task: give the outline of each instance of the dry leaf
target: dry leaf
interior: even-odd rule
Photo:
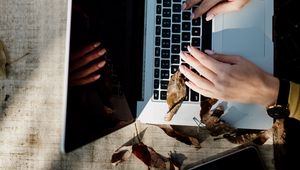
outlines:
[[[152,167],[161,169],[165,169],[166,167],[166,165],[167,159],[165,158],[161,155],[156,152],[152,147],[148,147],[148,146],[141,142],[140,143],[133,145],[132,149],[132,153],[149,167]]]
[[[202,122],[206,125],[205,127],[210,131],[211,136],[216,136],[223,135],[223,137],[232,143],[238,144],[242,144],[250,142],[253,142],[260,145],[264,144],[270,137],[271,129],[270,130],[266,130],[244,129],[238,129],[233,127],[229,124],[221,120],[220,118],[224,113],[224,107],[220,104],[213,110],[211,110],[212,106],[218,101],[215,99],[208,98],[202,102],[201,103],[201,109],[200,114]]]
[[[112,156],[111,161],[112,165],[116,166],[120,163],[129,159],[132,153],[132,145],[128,146],[123,146],[116,150]]]
[[[7,58],[5,54],[5,51],[3,43],[0,41],[0,79],[5,79],[6,77],[6,68],[7,60],[6,62]]]
[[[176,113],[184,100],[186,96],[186,86],[182,74],[178,71],[172,75],[170,80],[168,84],[167,93],[167,102],[169,109],[169,110],[165,116],[165,120],[168,121],[172,120],[173,117]]]

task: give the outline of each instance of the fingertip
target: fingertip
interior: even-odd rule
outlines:
[[[213,19],[215,15],[211,14],[207,14],[206,18],[204,19],[207,21],[209,21]]]
[[[97,76],[96,74],[93,78],[94,80],[98,80],[101,76],[99,73]]]
[[[209,55],[214,55],[216,53],[214,51],[207,49],[205,49],[204,52]]]
[[[187,8],[187,4],[185,3],[183,3],[181,9],[184,10]]]
[[[95,42],[93,46],[95,47],[95,48],[99,46],[100,46],[101,43],[100,42],[96,42],[96,44]]]

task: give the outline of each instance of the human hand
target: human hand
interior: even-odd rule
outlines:
[[[184,9],[188,9],[197,4],[200,3],[199,7],[193,12],[192,17],[193,19],[201,16],[205,13],[207,12],[206,19],[208,21],[212,19],[216,16],[220,14],[232,11],[236,11],[240,10],[243,6],[247,4],[250,0],[186,0],[186,3],[184,3],[182,8]]]
[[[94,43],[89,45],[78,51],[73,53],[71,53],[70,61],[69,74],[69,85],[72,86],[83,85],[94,82],[100,78],[100,74],[96,73],[96,71],[97,71],[105,66],[106,62],[105,60],[98,61],[100,57],[104,58],[106,51],[107,50],[103,48],[99,48],[100,44],[99,41],[98,43]]]
[[[188,47],[189,54],[182,52],[180,54],[181,58],[187,62],[190,66],[196,70],[199,74],[196,73],[182,64],[179,68],[182,74],[184,74],[189,81],[186,81],[186,85],[195,91],[205,96],[226,101],[231,101],[245,103],[251,103],[260,104],[267,107],[268,106],[275,103],[277,99],[279,86],[279,80],[271,75],[265,72],[254,64],[242,57],[238,56],[232,56],[213,53],[211,50],[205,50],[206,54],[193,47]]]

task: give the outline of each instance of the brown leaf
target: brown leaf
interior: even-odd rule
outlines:
[[[201,106],[200,115],[201,120],[203,120],[203,117],[207,116],[208,114],[209,116],[209,113],[212,107],[215,103],[217,103],[218,100],[213,98],[201,97],[201,101],[200,106]]]
[[[182,74],[178,71],[172,75],[170,80],[168,84],[167,93],[167,102],[169,109],[169,110],[165,116],[165,120],[168,121],[172,120],[173,117],[176,113],[180,107],[186,96],[186,86]]]
[[[129,159],[131,155],[132,151],[132,147],[131,145],[129,146],[123,146],[116,150],[112,156],[111,161],[111,163],[115,166],[116,166],[120,163]]]
[[[1,40],[0,43],[0,80],[3,79],[7,78],[6,77],[6,70],[7,58],[5,52],[4,46]]]
[[[148,147],[148,146],[141,142],[140,143],[134,144],[132,149],[133,149],[132,153],[149,167],[159,168],[162,169],[166,168],[166,158],[165,158],[161,155],[156,152],[152,147]]]

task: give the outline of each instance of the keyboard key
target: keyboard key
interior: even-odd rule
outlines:
[[[169,69],[170,67],[170,61],[168,60],[161,60],[161,68],[164,69]]]
[[[180,23],[181,21],[181,15],[179,14],[173,14],[172,17],[172,22],[175,23]]]
[[[191,94],[190,96],[190,100],[196,102],[200,100],[199,98],[199,94],[196,92],[192,90],[190,90]]]
[[[171,0],[163,0],[163,7],[171,7]]]
[[[181,28],[180,24],[173,24],[172,27],[172,33],[180,33],[181,31],[180,26]]]
[[[182,20],[191,20],[191,13],[189,12],[183,12],[182,15]]]
[[[199,16],[198,18],[192,20],[192,25],[195,26],[200,26],[201,25],[201,21]]]
[[[161,82],[161,89],[167,89],[168,87],[168,85],[169,81],[164,80],[162,81]]]
[[[156,25],[160,25],[161,23],[161,16],[156,16]]]
[[[182,41],[190,41],[190,37],[191,38],[190,32],[182,32]]]
[[[154,63],[155,67],[160,67],[160,58],[155,58],[155,65]]]
[[[154,81],[154,89],[158,89],[159,87],[159,81],[160,80],[156,79]]]
[[[156,37],[155,40],[155,44],[156,46],[160,46],[160,37]]]
[[[192,38],[192,46],[194,46],[199,47],[200,45],[200,38]]]
[[[185,31],[190,31],[191,27],[191,26],[190,22],[183,22],[182,25],[182,30]]]
[[[164,58],[170,58],[170,50],[168,49],[162,49],[162,53],[161,57]]]
[[[171,53],[180,53],[180,45],[172,45],[171,48]]]
[[[171,34],[170,32],[172,31],[169,29],[162,29],[162,37],[167,38],[169,38]]]
[[[162,3],[162,0],[157,0],[157,3],[160,4]]]
[[[158,100],[159,98],[159,91],[158,90],[154,90],[153,96],[154,94],[154,99]]]
[[[159,69],[155,69],[154,72],[154,76],[155,78],[159,78]]]
[[[160,56],[160,48],[159,47],[155,47],[155,56]]]
[[[161,70],[161,79],[169,79],[169,70]]]
[[[190,44],[190,43],[183,42],[181,46],[181,50],[184,51],[188,51],[187,48]]]
[[[156,8],[156,14],[161,14],[161,5],[157,5]]]
[[[170,40],[168,39],[162,39],[162,48],[170,48]]]
[[[163,17],[171,17],[171,9],[164,8],[163,11]]]
[[[172,55],[171,58],[171,63],[174,64],[179,64],[180,62],[180,56],[178,55]]]
[[[165,27],[171,27],[171,19],[163,19],[162,26]]]
[[[179,69],[179,65],[172,65],[171,68],[171,74],[173,74]]]
[[[186,87],[186,96],[184,100],[187,101],[189,101],[190,97],[189,99],[189,93],[190,91],[188,87]]]
[[[173,4],[173,9],[172,7],[173,12],[181,12],[181,4]]]
[[[172,34],[172,42],[175,43],[180,43],[180,35],[178,34]]]
[[[160,26],[156,26],[156,35],[160,35],[161,33],[161,27]]]
[[[167,91],[161,91],[160,99],[162,100],[166,100],[167,98]]]
[[[199,27],[193,27],[192,30],[192,35],[195,36],[200,36],[200,34],[201,28]]]

